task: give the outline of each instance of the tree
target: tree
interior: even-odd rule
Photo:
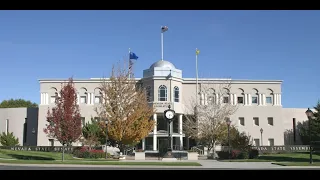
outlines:
[[[187,105],[188,113],[184,116],[186,117],[183,126],[185,133],[187,136],[196,140],[208,148],[208,154],[213,149],[215,154],[215,149],[216,145],[220,144],[227,136],[227,127],[226,120],[230,118],[237,110],[238,106],[230,104],[229,96],[229,92],[231,88],[231,84],[228,80],[223,82],[213,82],[206,84],[202,84],[202,88],[201,92],[207,95],[208,102],[204,105],[204,97],[201,98],[201,105],[197,104],[195,100],[191,100],[189,105]],[[226,102],[226,97],[228,97],[228,101]]]
[[[0,108],[18,108],[22,107],[33,108],[37,108],[39,104],[33,103],[32,102],[28,100],[29,101],[22,99],[10,99],[8,100],[3,100],[0,104]]]
[[[252,146],[252,139],[250,135],[245,133],[246,132],[241,132],[234,126],[230,126],[230,147],[232,147],[232,149],[236,149],[242,151],[249,151]],[[229,142],[228,143],[228,138],[226,137],[227,138],[223,138],[222,142],[221,140],[221,145],[224,146],[228,146]]]
[[[88,145],[90,149],[94,146],[96,146],[100,144],[99,139],[99,137],[101,134],[102,129],[100,125],[99,121],[93,118],[91,118],[91,123],[87,122],[84,126],[83,125],[82,132],[84,139],[83,141],[85,145]]]
[[[13,133],[14,132],[8,133],[2,132],[4,133],[0,134],[0,144],[4,146],[19,146],[19,139],[14,136]]]
[[[77,104],[77,97],[76,90],[74,87],[73,79],[71,77],[67,84],[62,84],[59,98],[58,96],[55,102],[55,108],[54,106],[50,112],[49,108],[47,115],[47,119],[48,123],[44,131],[49,137],[56,138],[63,146],[66,145],[68,146],[75,142],[80,138],[82,130],[81,129],[81,116],[79,111],[79,107]],[[62,161],[64,159],[64,147],[63,149]]]
[[[311,141],[320,141],[320,101],[318,101],[316,106],[314,108],[314,120],[313,118],[310,122],[311,136]],[[299,122],[297,126],[301,140],[304,145],[308,145],[310,144],[309,131],[309,120],[306,120],[301,123]]]
[[[104,78],[102,79],[101,88],[103,99],[101,104],[96,110],[99,116],[103,121],[107,121],[108,138],[117,142],[121,151],[123,152],[125,145],[131,145],[136,143],[147,136],[154,127],[155,122],[150,118],[154,113],[153,107],[149,106],[147,101],[145,92],[140,84],[137,84],[131,73],[127,69],[120,65],[116,66],[113,66],[111,75],[108,80]]]

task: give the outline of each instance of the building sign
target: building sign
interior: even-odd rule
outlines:
[[[8,147],[4,146],[0,146],[0,149],[6,149],[16,151],[33,151],[50,152],[62,152],[63,148],[62,146],[14,146]],[[64,147],[65,152],[73,152],[73,151],[75,147]]]
[[[169,104],[172,108],[172,103],[168,102],[154,102],[153,105],[154,108],[168,108]]]
[[[261,153],[275,153],[280,152],[278,153],[285,152],[305,152],[310,151],[310,147],[307,145],[287,145],[285,146],[255,146],[251,147],[251,149],[255,149],[259,151]],[[228,147],[224,147],[223,146],[222,151],[228,151]],[[314,147],[313,149],[315,150]]]
[[[254,149],[258,150],[258,151],[263,153],[264,152],[300,152],[309,151],[310,149],[310,147],[309,146],[301,145],[293,146],[295,145],[288,145],[286,146],[264,146],[252,147],[252,149]]]

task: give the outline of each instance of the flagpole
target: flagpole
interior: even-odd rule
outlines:
[[[164,32],[161,32],[161,59],[162,61],[164,59],[163,55],[164,57],[164,53],[163,50],[164,52],[163,43],[164,45],[163,40],[164,39],[163,34]]]
[[[196,47],[196,104],[198,107],[198,51],[197,53],[198,49]]]

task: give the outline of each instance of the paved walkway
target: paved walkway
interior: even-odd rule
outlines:
[[[93,169],[124,169],[174,169],[215,169],[273,169],[320,169],[320,166],[312,166],[314,167],[306,166],[282,166],[271,164],[271,162],[222,162],[214,160],[200,160],[196,161],[180,160],[175,162],[198,162],[203,166],[160,166],[162,165],[156,166],[130,165],[88,165],[60,164],[20,164],[0,163],[0,169],[59,169],[65,169],[63,168],[72,169],[82,169],[86,168]],[[151,160],[120,160],[123,162],[161,162],[163,161]]]

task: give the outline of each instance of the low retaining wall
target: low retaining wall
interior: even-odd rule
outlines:
[[[252,146],[251,149],[255,149],[259,151],[259,153],[277,153],[294,152],[305,152],[310,151],[310,146],[308,145],[287,145],[283,146]],[[221,147],[221,151],[228,151],[229,148],[227,147]]]
[[[0,146],[0,149],[4,149],[16,151],[32,151],[49,152],[62,152],[63,148],[63,146]],[[72,152],[78,148],[82,148],[78,146],[66,146],[64,147],[65,153],[74,153]]]

